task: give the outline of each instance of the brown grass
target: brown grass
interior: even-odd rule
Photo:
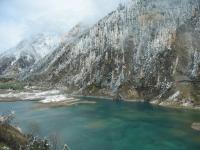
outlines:
[[[14,150],[20,149],[19,148],[20,146],[24,146],[28,144],[28,140],[20,131],[13,127],[9,125],[0,125],[0,141],[4,143],[10,147]]]

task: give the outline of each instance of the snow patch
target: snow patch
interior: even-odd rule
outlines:
[[[78,101],[79,100],[72,97],[67,96],[69,95],[62,94],[62,92],[58,90],[38,91],[40,90],[33,90],[30,92],[19,92],[17,93],[11,92],[3,94],[0,94],[0,100],[3,99],[10,99],[25,100],[23,101],[28,100],[41,100],[38,102],[43,103],[53,103],[65,101],[70,102]],[[1,117],[0,119],[1,121]]]
[[[168,100],[173,100],[177,98],[180,94],[180,91],[177,91],[177,92],[173,94],[173,95],[168,98]]]
[[[60,91],[58,90],[41,91],[40,91],[34,90],[30,92],[17,92],[19,93],[11,92],[3,94],[0,94],[0,99],[2,98],[6,99],[4,98],[13,98],[21,100],[30,100],[43,99],[47,97],[52,95],[56,95],[60,94]]]
[[[54,95],[52,96],[48,96],[43,100],[39,101],[42,103],[48,103],[59,102],[64,101],[68,99],[66,96],[62,95]]]

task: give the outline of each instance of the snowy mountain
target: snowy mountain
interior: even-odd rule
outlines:
[[[60,42],[60,38],[58,36],[52,35],[45,33],[47,34],[39,34],[28,39],[26,39],[20,42],[17,46],[13,48],[8,50],[0,55],[0,75],[5,76],[14,77],[18,76],[18,74],[26,70],[31,67],[35,64],[41,59],[45,57],[45,56],[53,51],[58,46]]]
[[[199,88],[200,73],[200,0],[131,0],[124,5],[120,4],[118,8],[103,18],[92,27],[85,31],[75,35],[72,40],[64,42],[50,55],[46,59],[40,66],[35,68],[26,78],[26,80],[37,82],[43,82],[61,85],[64,85],[83,94],[98,95],[112,95],[119,92],[124,98],[133,99],[144,99],[153,101],[155,103],[174,103],[184,105],[200,104],[200,86]]]
[[[53,52],[48,54],[48,55],[36,63],[22,74],[21,75],[21,79],[27,78],[27,76],[34,76],[35,72],[37,74],[48,71],[50,67],[56,63],[60,63],[58,61],[58,59],[64,55],[65,55],[65,49],[64,47],[73,43],[83,34],[84,34],[88,31],[89,27],[89,25],[87,25],[84,23],[79,23],[68,32],[62,35],[60,44],[59,45],[57,48],[55,48]]]

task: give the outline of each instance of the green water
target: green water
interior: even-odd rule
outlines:
[[[170,109],[154,106],[144,103],[131,103],[125,102],[119,103],[115,103],[105,100],[95,100],[97,104],[81,104],[74,106],[58,108],[38,108],[36,102],[24,102],[4,103],[0,103],[0,113],[10,109],[15,110],[17,118],[17,120],[24,131],[28,132],[30,123],[34,122],[38,124],[41,131],[39,136],[44,136],[56,132],[62,140],[62,143],[66,143],[70,146],[71,150],[200,150],[200,132],[194,131],[190,127],[193,122],[200,122],[200,112],[196,111],[186,110]]]

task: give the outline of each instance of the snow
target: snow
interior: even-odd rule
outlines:
[[[75,81],[71,83],[75,83],[80,82],[82,85],[82,80],[80,78],[84,79],[87,75],[89,71],[92,71],[93,65],[96,62],[98,62],[97,58],[102,58],[103,54],[108,51],[108,48],[112,50],[110,58],[112,59],[112,54],[116,52],[119,54],[123,53],[123,59],[116,57],[118,64],[121,64],[125,62],[124,53],[126,49],[127,44],[125,42],[127,38],[131,37],[131,39],[135,45],[135,49],[137,49],[136,54],[133,59],[134,61],[133,63],[135,68],[139,68],[144,67],[144,70],[150,70],[153,72],[153,63],[155,59],[151,57],[156,55],[161,52],[166,50],[166,48],[171,49],[174,33],[176,33],[177,24],[181,24],[191,17],[193,7],[197,7],[196,6],[195,2],[190,3],[190,0],[182,0],[181,2],[177,0],[153,1],[143,1],[139,0],[135,1],[131,0],[119,9],[111,13],[102,19],[96,24],[93,27],[88,29],[81,25],[82,24],[76,26],[65,36],[63,40],[65,47],[52,56],[52,61],[50,61],[48,66],[43,69],[48,72],[46,68],[50,68],[49,66],[54,63],[59,59],[61,63],[58,63],[56,67],[59,68],[55,71],[58,75],[63,70],[67,68],[73,69],[76,68],[79,72],[69,79]],[[118,73],[116,78],[123,78],[123,74]],[[155,32],[155,36],[152,41],[148,39],[151,39],[152,32]],[[69,41],[74,41],[72,40],[77,39],[70,45]],[[143,52],[145,48],[148,52]],[[106,53],[106,58],[108,58],[108,53]],[[172,5],[173,3],[177,3],[177,5]],[[68,46],[70,46],[70,50],[68,50]],[[85,58],[80,56],[87,56]],[[80,59],[76,61],[79,56]],[[180,20],[180,23],[176,20]],[[120,73],[123,70],[119,70]],[[116,84],[120,84],[118,81]],[[66,57],[66,52],[68,53]],[[79,35],[84,34],[81,36]],[[80,60],[80,66],[79,63]]]
[[[55,50],[59,45],[61,41],[61,36],[55,34],[49,33],[42,33],[44,34],[33,35],[33,36],[22,41],[15,47],[7,50],[4,53],[0,54],[0,67],[3,67],[4,67],[3,69],[0,68],[4,72],[0,72],[3,75],[13,76],[13,72],[18,71],[17,73],[25,75],[33,66],[40,62],[44,58]],[[4,65],[5,63],[8,64],[5,68]]]
[[[200,59],[200,52],[199,52],[196,50],[193,55],[194,55],[193,58],[194,58],[193,63],[192,69],[191,72],[192,76],[194,77],[198,76],[199,71]]]
[[[4,122],[5,121],[5,117],[4,116],[0,116],[0,122]]]
[[[16,60],[20,58],[23,55],[27,55],[28,59],[31,59],[31,56],[34,56],[36,59],[43,58],[48,54],[52,52],[59,44],[61,40],[61,38],[60,37],[56,35],[52,35],[47,33],[42,33],[44,34],[39,34],[31,37],[22,41],[15,47],[8,50],[0,56],[2,57],[6,57],[12,56],[16,57]]]
[[[23,101],[28,100],[41,100],[38,102],[45,103],[54,103],[64,101],[71,101],[78,100],[73,98],[74,97],[70,97],[67,95],[62,93],[61,91],[57,90],[49,90],[45,91],[33,90],[34,91],[26,92],[16,92],[18,93],[12,92],[1,94],[0,95],[0,100],[3,99],[10,99],[25,100]]]
[[[177,91],[177,92],[173,94],[173,95],[168,98],[169,100],[173,100],[177,98],[180,94],[180,91]]]
[[[48,103],[57,102],[64,101],[68,98],[66,96],[62,95],[55,95],[51,96],[48,96],[44,98],[46,99],[39,101],[42,103]]]
[[[0,99],[7,98],[13,98],[21,100],[33,100],[40,99],[44,99],[49,96],[54,95],[59,95],[60,93],[60,91],[59,90],[55,90],[41,91],[34,90],[30,92],[12,92],[1,94],[0,95]]]
[[[71,101],[76,100],[72,97],[67,97],[64,95],[55,95],[51,96],[47,96],[44,100],[39,101],[42,103],[52,103],[66,101]]]

